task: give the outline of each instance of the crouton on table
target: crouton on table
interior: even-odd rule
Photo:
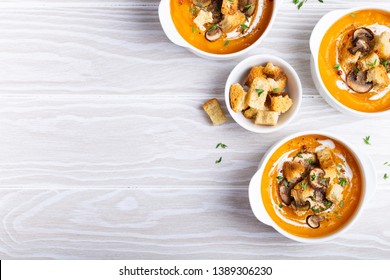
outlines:
[[[217,99],[214,98],[206,102],[203,106],[203,108],[209,116],[211,120],[214,125],[219,125],[225,123],[227,119],[226,118],[225,114],[223,112]]]

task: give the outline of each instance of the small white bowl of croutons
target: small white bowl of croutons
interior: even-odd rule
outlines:
[[[294,118],[300,107],[302,99],[302,88],[300,80],[296,72],[291,65],[282,59],[272,55],[256,55],[248,58],[239,63],[232,71],[227,80],[225,88],[225,100],[227,109],[234,120],[242,127],[250,131],[258,133],[271,133],[283,128]]]

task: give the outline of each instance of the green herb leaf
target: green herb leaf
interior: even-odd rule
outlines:
[[[376,60],[372,63],[368,65],[371,67],[374,67],[376,65],[377,61],[377,59],[374,59]]]
[[[278,93],[280,90],[280,88],[274,88],[273,91],[273,93]]]
[[[347,185],[348,182],[347,179],[340,177],[339,179],[338,177],[339,185],[343,187]]]
[[[215,30],[218,26],[219,25],[213,24],[209,29],[209,31],[211,31]]]
[[[198,6],[198,7],[203,8],[204,7],[201,3],[196,4],[195,6]],[[231,1],[231,2],[233,2]],[[229,0],[230,1],[230,0]],[[233,1],[234,1],[234,0]]]
[[[324,201],[324,205],[329,208],[333,203],[330,201],[326,201],[328,200]]]
[[[308,163],[312,165],[314,162],[311,158],[310,160],[309,158]]]
[[[390,163],[389,162],[385,162],[384,165],[386,166],[390,166]]]
[[[248,29],[248,26],[245,24],[241,24],[240,27],[244,30]]]
[[[196,15],[198,11],[198,9],[196,8],[191,7],[189,10],[189,11],[193,16],[197,16]]]
[[[227,148],[227,145],[226,145],[222,143],[218,143],[216,147],[217,148],[219,148],[220,147],[224,149]]]
[[[257,94],[258,92],[258,97],[260,97],[260,95],[265,91],[262,89],[256,89]]]
[[[336,216],[337,219],[341,219],[343,217],[339,215],[340,216]]]
[[[387,180],[389,177],[387,173],[385,173],[383,178],[385,179],[383,180]]]
[[[314,181],[316,178],[316,174],[312,174],[311,176],[311,180]]]
[[[354,69],[354,73],[356,74],[360,71],[359,70],[356,66]]]
[[[337,64],[332,67],[335,69],[340,70],[340,66],[341,65]]]
[[[311,208],[313,212],[318,213],[321,211],[317,208],[315,207],[313,207]]]
[[[246,11],[250,9],[251,7],[252,9],[253,4],[249,4],[244,7],[244,11]]]
[[[284,179],[285,178],[281,176],[277,176],[278,183],[282,182]]]
[[[365,143],[365,144],[370,145],[371,144],[370,141],[370,136],[367,136],[364,138],[363,139]]]
[[[226,41],[224,44],[224,46],[228,46],[230,42],[231,41]]]
[[[354,13],[350,13],[349,15],[354,18],[356,17],[356,14]]]
[[[339,206],[342,207],[344,206],[344,201],[340,201]]]
[[[216,164],[220,163],[222,161],[222,157],[219,158],[219,159],[215,161]]]
[[[298,184],[301,186],[306,190],[308,185],[308,183],[303,181]]]
[[[283,208],[283,204],[281,203],[278,205],[281,210]]]

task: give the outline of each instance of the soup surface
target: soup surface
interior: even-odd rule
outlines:
[[[358,164],[349,150],[342,144],[332,139],[319,135],[305,135],[290,140],[277,149],[270,158],[265,168],[261,182],[261,193],[266,210],[274,222],[280,227],[291,234],[302,237],[309,238],[322,237],[332,233],[342,228],[354,214],[361,200],[362,187],[361,174]]]
[[[320,74],[323,82],[330,93],[340,102],[344,105],[352,109],[363,112],[378,112],[390,109],[390,13],[379,10],[360,10],[340,18],[336,23],[331,26],[323,38],[321,44],[318,58]]]
[[[270,21],[273,9],[273,0],[267,0],[251,1],[225,0],[171,0],[171,15],[176,28],[181,36],[189,43],[198,49],[209,53],[218,54],[225,54],[234,53],[244,49],[253,44],[264,32]]]

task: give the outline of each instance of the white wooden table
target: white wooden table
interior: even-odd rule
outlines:
[[[229,117],[227,125],[212,127],[200,106],[207,100],[216,97],[222,101],[225,81],[230,71],[240,61],[215,62],[202,59],[170,43],[162,31],[157,14],[158,0],[134,0],[10,1],[2,0],[0,7],[0,259],[54,258],[59,259],[217,259],[373,259],[390,259],[390,180],[383,180],[384,173],[390,171],[383,163],[390,160],[390,119],[357,119],[345,116],[331,108],[317,93],[310,76],[308,42],[312,28],[322,15],[334,9],[379,3],[390,5],[389,1],[325,0],[324,4],[311,0],[298,12],[290,0],[286,0],[269,35],[261,46],[247,55],[267,53],[282,57],[294,66],[303,82],[304,98],[300,113],[292,125],[280,132],[270,135],[257,135],[242,129]],[[289,134],[303,130],[320,128],[338,134],[369,153],[377,167],[378,191],[358,222],[343,236],[327,244],[312,246],[292,242],[256,220],[250,209],[247,193],[248,183],[266,149],[275,141]],[[219,141],[229,146],[226,150],[214,148]],[[362,138],[371,135],[371,145],[365,145]],[[223,159],[219,165],[214,163],[221,155]]]

